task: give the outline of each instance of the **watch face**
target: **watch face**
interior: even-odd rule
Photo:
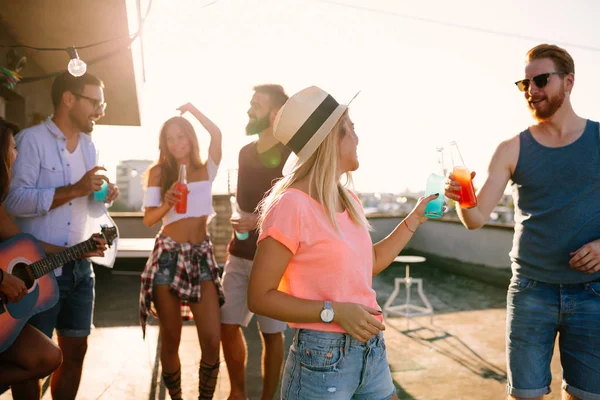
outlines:
[[[321,312],[321,317],[322,321],[328,323],[332,321],[334,317],[334,313],[332,309],[323,309]]]

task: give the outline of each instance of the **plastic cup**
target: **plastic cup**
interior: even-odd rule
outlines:
[[[427,180],[427,184],[425,194],[426,197],[432,194],[439,193],[439,196],[431,201],[427,204],[424,212],[424,216],[428,218],[439,218],[443,215],[444,201],[444,183],[445,177],[432,173]]]
[[[105,181],[103,181],[101,188],[97,191],[94,192],[94,199],[97,201],[101,202],[105,202],[107,198],[108,194],[108,183]]]

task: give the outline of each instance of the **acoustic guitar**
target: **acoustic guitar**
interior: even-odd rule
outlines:
[[[50,309],[59,301],[59,291],[55,276],[48,273],[68,262],[78,259],[84,254],[97,249],[97,244],[93,238],[66,249],[59,253],[46,257],[43,249],[39,241],[29,234],[21,233],[0,244],[0,267],[5,274],[11,274],[23,280],[28,290],[27,294],[19,301],[15,303],[0,300],[0,353],[7,349],[14,341],[29,318],[38,313]],[[101,234],[110,248],[117,235],[116,227],[102,226]]]

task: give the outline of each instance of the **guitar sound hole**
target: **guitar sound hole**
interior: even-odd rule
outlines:
[[[33,280],[30,267],[24,263],[17,263],[13,268],[11,274],[23,280],[27,288],[30,289],[34,284],[34,280]]]

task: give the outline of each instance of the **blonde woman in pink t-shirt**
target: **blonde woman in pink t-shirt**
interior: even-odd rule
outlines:
[[[291,149],[292,153],[284,168],[284,178],[278,182],[261,206],[259,243],[251,272],[248,295],[249,309],[255,313],[288,322],[296,331],[285,367],[282,385],[282,399],[397,399],[387,360],[382,332],[385,328],[371,279],[390,265],[418,227],[427,220],[423,215],[426,204],[438,195],[421,198],[415,208],[389,236],[374,246],[371,241],[368,224],[358,198],[340,182],[343,174],[351,182],[350,173],[358,168],[357,148],[358,139],[345,105],[338,104],[333,97],[317,87],[309,87],[292,96],[279,112],[275,122],[274,136]]]

